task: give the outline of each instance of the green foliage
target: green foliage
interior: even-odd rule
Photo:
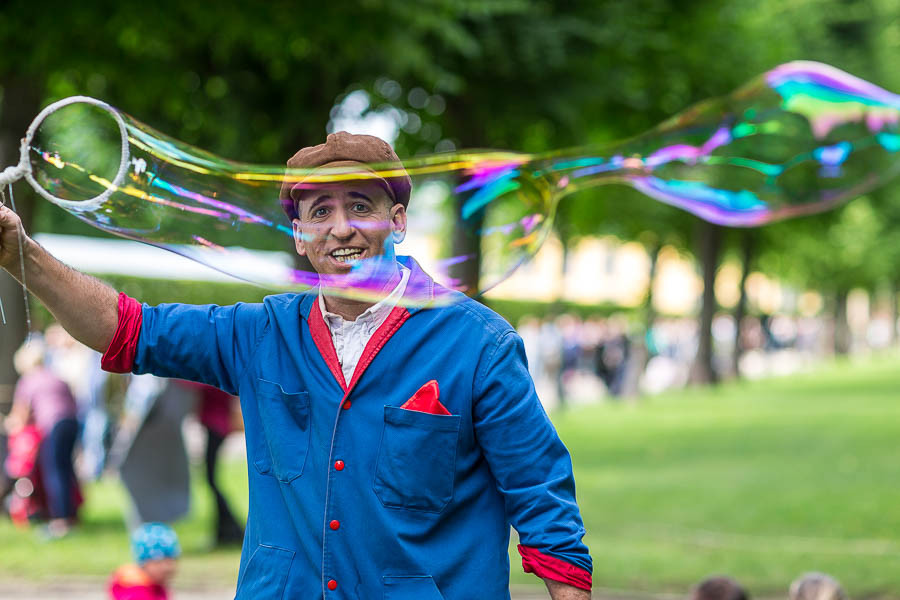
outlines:
[[[897,246],[891,246],[890,240],[896,240],[898,234],[882,211],[888,207],[889,195],[879,194],[860,198],[831,213],[797,221],[773,225],[765,229],[766,249],[760,260],[760,265],[764,271],[784,278],[800,286],[830,292],[847,291],[855,287],[874,289],[887,278],[894,280],[893,274],[898,256]],[[884,201],[877,204],[875,198]]]
[[[832,212],[776,224],[764,229],[761,238],[763,247],[759,265],[770,274],[785,277],[796,284],[832,293],[858,287],[874,290],[882,283],[897,281],[897,268],[900,250],[895,242],[900,241],[900,186],[893,183]],[[796,8],[784,8],[784,15],[799,48],[804,50],[805,57],[827,62],[893,91],[900,90],[900,78],[891,66],[900,48],[897,24],[890,18],[897,12],[895,2],[867,2],[852,0],[847,2],[825,2],[815,11],[801,11]]]

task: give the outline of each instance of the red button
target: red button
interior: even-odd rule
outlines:
[[[333,590],[332,591],[336,589],[338,585],[336,581],[332,579],[327,582],[327,586],[329,590]]]
[[[342,408],[345,409],[345,410],[350,408],[352,403],[348,400],[346,401],[345,401]]]
[[[332,520],[329,524],[330,528],[333,530],[338,530],[340,526],[340,522],[337,520]]]
[[[344,468],[344,462],[341,460],[337,460],[334,465],[334,468],[339,471],[342,471]]]

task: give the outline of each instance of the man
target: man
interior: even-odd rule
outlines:
[[[104,368],[195,380],[240,395],[246,430],[250,505],[237,588],[238,599],[303,598],[346,598],[408,600],[508,598],[508,544],[510,524],[519,532],[524,569],[544,578],[553,600],[589,599],[592,567],[576,502],[570,457],[538,401],[527,368],[521,339],[502,318],[476,302],[436,285],[411,258],[395,256],[394,245],[405,237],[411,182],[401,167],[389,178],[378,177],[367,164],[399,161],[390,146],[376,138],[340,132],[318,146],[303,149],[288,161],[289,168],[352,167],[360,172],[358,180],[327,185],[306,180],[282,185],[281,202],[292,222],[297,252],[308,258],[321,279],[319,288],[308,293],[270,296],[261,303],[225,307],[176,305],[144,306],[97,281],[63,266],[30,240],[25,241],[25,267],[30,288],[75,337],[104,354]],[[5,208],[0,214],[0,264],[15,275],[18,269],[17,217]],[[343,285],[369,286],[372,297],[361,301],[339,291]]]

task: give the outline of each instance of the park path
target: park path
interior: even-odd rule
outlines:
[[[0,600],[108,600],[105,591],[105,582],[101,580],[68,580],[56,582],[42,582],[12,581],[0,580]],[[232,600],[234,592],[233,588],[184,588],[176,587],[173,591],[172,600]],[[547,599],[548,595],[539,586],[521,586],[513,588],[512,600],[532,600]]]
[[[0,583],[0,600],[107,600],[104,581],[92,579],[70,579],[51,582],[45,581],[41,582],[13,581],[2,579]],[[235,591],[231,588],[189,588],[175,587],[171,600],[231,600]],[[681,600],[683,596],[673,595],[653,595],[600,589],[593,592],[594,600]],[[549,596],[542,586],[512,586],[512,600],[547,600]]]

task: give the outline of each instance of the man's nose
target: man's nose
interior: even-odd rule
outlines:
[[[340,210],[335,212],[330,233],[334,238],[345,239],[351,237],[354,233],[353,223],[347,214],[343,211]]]

